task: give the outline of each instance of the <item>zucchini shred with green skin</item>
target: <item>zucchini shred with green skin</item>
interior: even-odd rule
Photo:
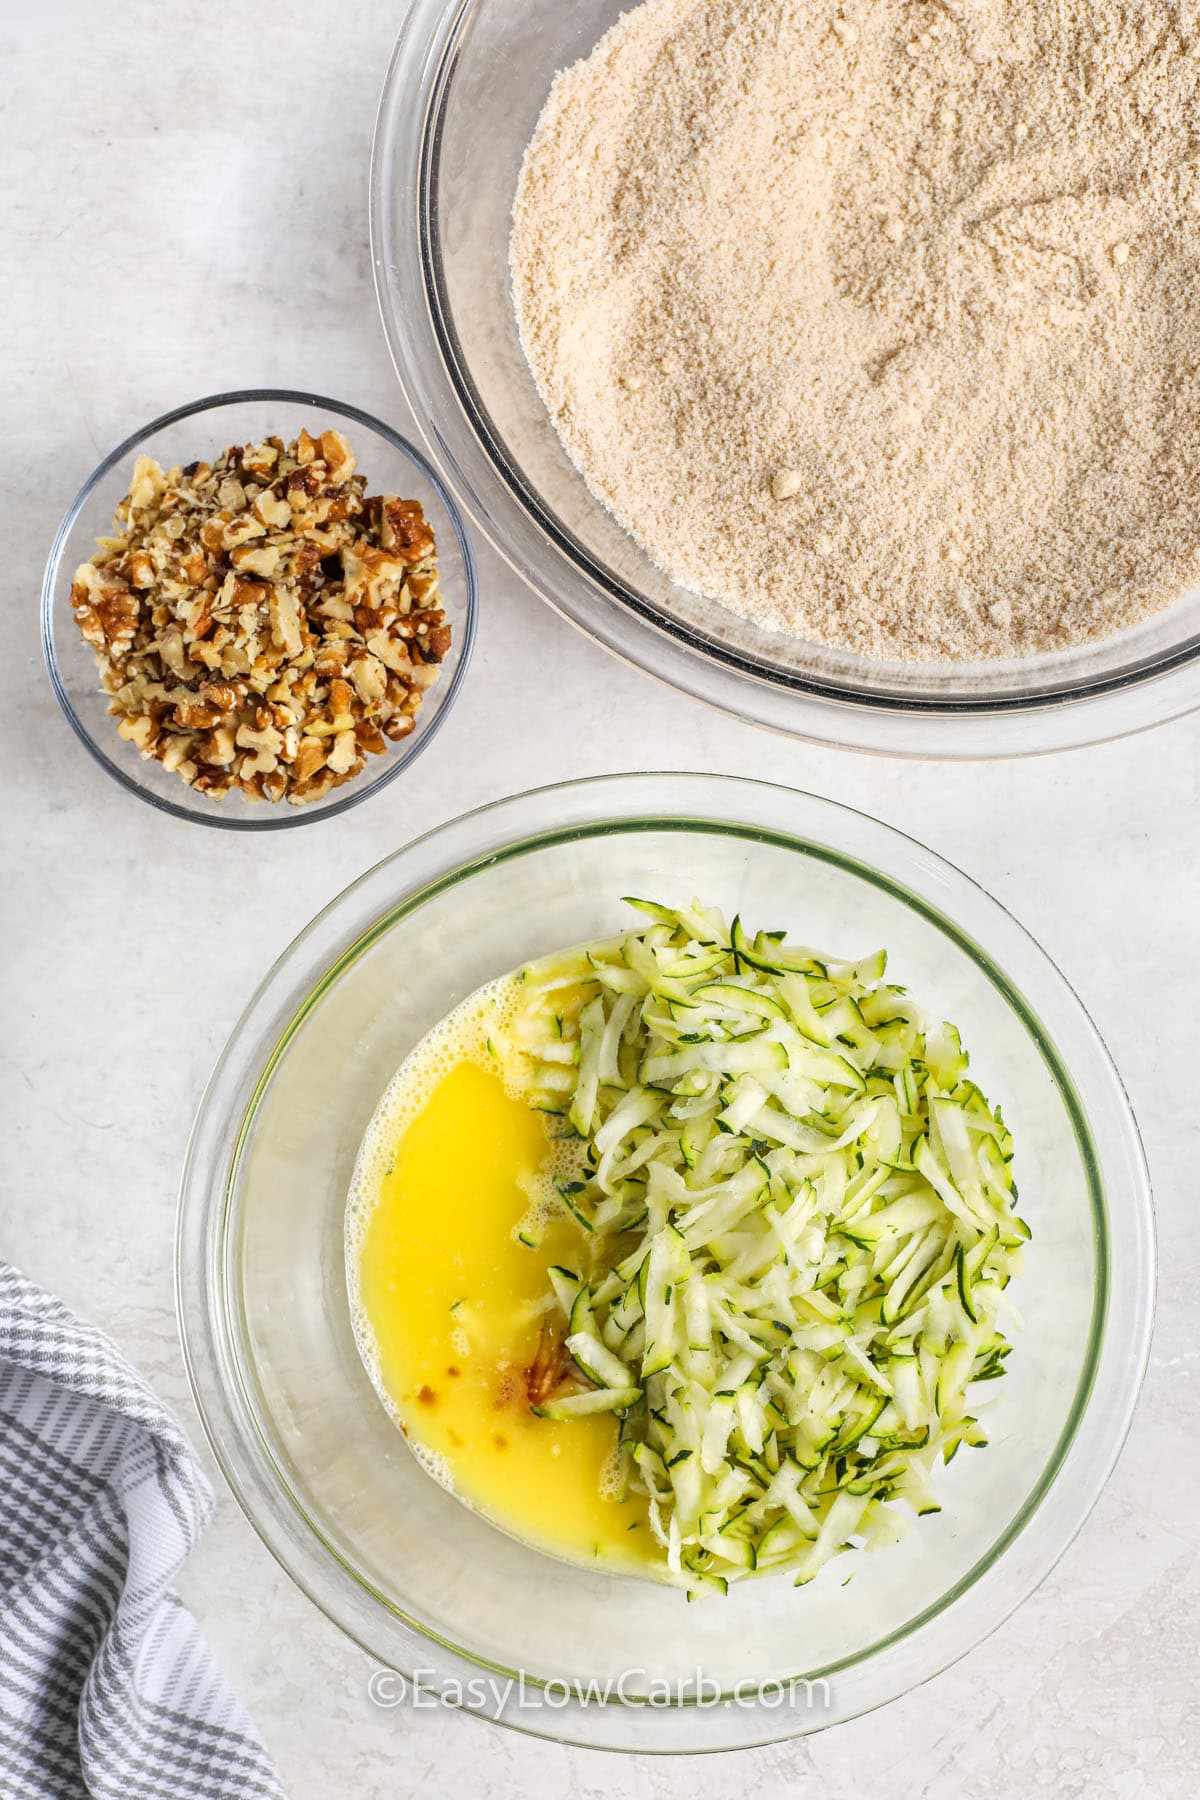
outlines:
[[[931,1472],[961,1446],[986,1444],[967,1390],[1002,1373],[1010,1347],[996,1319],[1030,1230],[1015,1213],[1011,1137],[1001,1117],[970,1079],[957,1031],[929,1019],[901,988],[884,984],[885,955],[839,964],[696,904],[678,909],[630,900],[650,922],[637,930],[528,965],[514,1022],[492,1049],[530,1101],[579,1137],[579,1179],[558,1182],[558,1200],[580,1227],[580,1269],[552,1269],[553,1301],[585,1388],[546,1401],[539,1410],[556,1420],[605,1411],[617,1414],[620,1482],[644,1497],[667,1577],[694,1595],[755,1573],[787,1570],[803,1585],[838,1551],[899,1540],[902,1499],[918,1514],[938,1509]]]

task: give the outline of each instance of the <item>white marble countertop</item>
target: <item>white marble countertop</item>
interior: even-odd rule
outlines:
[[[1162,1265],[1159,1320],[1149,1380],[1123,1461],[1088,1524],[1056,1572],[996,1636],[943,1676],[876,1715],[797,1743],[728,1760],[608,1758],[526,1740],[444,1710],[381,1712],[368,1701],[368,1662],[291,1587],[223,1490],[212,1529],[186,1572],[184,1590],[268,1741],[294,1800],[454,1791],[472,1795],[724,1796],[733,1784],[775,1799],[798,1788],[837,1800],[985,1800],[1039,1794],[1182,1800],[1197,1788],[1200,1456],[1196,1072],[1200,1067],[1200,717],[1099,749],[1010,764],[901,766],[772,738],[650,687],[553,617],[481,542],[482,630],[469,691],[421,765],[421,778],[320,829],[246,840],[189,828],[135,802],[83,756],[57,713],[41,668],[35,615],[42,559],[63,506],[103,451],[166,406],[236,384],[314,386],[408,425],[376,315],[365,232],[368,149],[375,102],[400,9],[362,0],[102,6],[45,0],[1,9],[0,293],[5,655],[0,663],[8,857],[1,899],[5,1008],[0,1252],[113,1333],[195,1430],[173,1320],[171,1261],[176,1180],[194,1105],[217,1051],[262,971],[320,905],[409,835],[476,803],[552,779],[618,768],[691,768],[757,775],[804,787],[878,814],[960,864],[1018,914],[1082,992],[1129,1083],[1156,1182]],[[509,695],[532,657],[573,726],[558,750],[514,725]]]

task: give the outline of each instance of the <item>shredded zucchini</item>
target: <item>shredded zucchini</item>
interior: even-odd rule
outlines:
[[[679,909],[632,900],[649,923],[630,934],[534,963],[524,971],[521,1010],[501,1050],[533,1101],[579,1136],[580,1178],[558,1184],[562,1206],[581,1224],[579,1268],[553,1270],[554,1305],[585,1389],[541,1407],[552,1418],[609,1410],[617,1414],[623,1480],[643,1495],[670,1577],[693,1593],[764,1571],[788,1570],[801,1585],[844,1548],[896,1541],[899,1499],[919,1514],[938,1509],[931,1474],[962,1445],[983,1445],[971,1384],[1002,1375],[1009,1346],[996,1317],[1030,1231],[1015,1212],[1011,1138],[1000,1115],[969,1078],[957,1031],[926,1016],[901,988],[884,984],[884,954],[848,964],[787,945],[781,932],[749,932],[698,903]]]

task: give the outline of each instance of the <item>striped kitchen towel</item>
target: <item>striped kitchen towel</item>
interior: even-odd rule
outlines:
[[[173,1417],[105,1335],[85,1323],[10,1266],[0,1261],[0,1797],[20,1800],[282,1800],[283,1789],[248,1717],[226,1685],[192,1618],[170,1588],[210,1515],[213,1497],[189,1443]]]

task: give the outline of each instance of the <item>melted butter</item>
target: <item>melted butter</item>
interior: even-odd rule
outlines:
[[[562,1152],[549,1135],[555,1122],[506,1089],[488,1052],[486,1031],[504,1005],[505,989],[499,984],[444,1021],[412,1054],[385,1096],[362,1149],[347,1217],[347,1261],[359,1348],[378,1391],[425,1465],[464,1501],[516,1537],[570,1560],[647,1572],[656,1558],[641,1500],[621,1497],[615,1475],[616,1421],[608,1414],[555,1423],[532,1413],[525,1373],[537,1354],[550,1291],[547,1271],[553,1263],[579,1268],[584,1249],[578,1225],[543,1199]]]

